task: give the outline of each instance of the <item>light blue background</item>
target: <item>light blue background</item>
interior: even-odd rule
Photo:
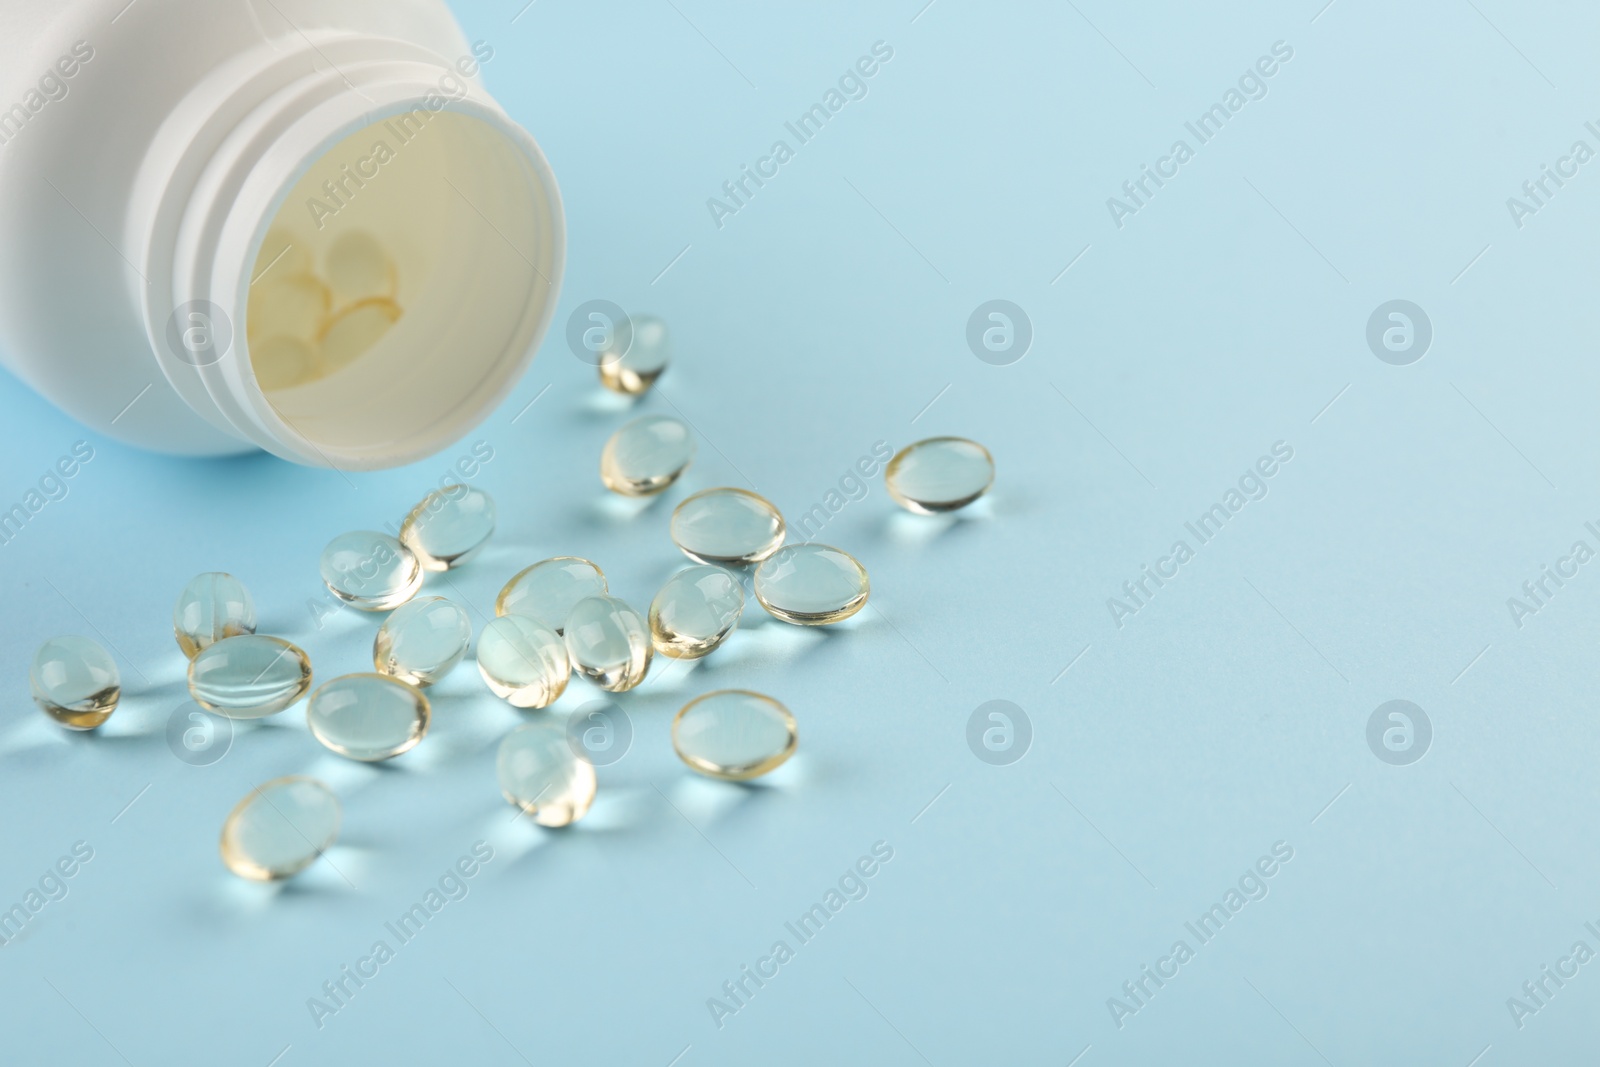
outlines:
[[[1600,162],[1592,162],[1519,231],[1504,202],[1600,118],[1592,7],[1482,0],[1161,6],[936,3],[747,5],[681,0],[613,6],[513,0],[458,5],[468,34],[495,47],[484,80],[548,152],[566,197],[571,249],[557,327],[516,394],[461,445],[411,469],[346,477],[258,457],[199,463],[145,455],[89,435],[10,378],[0,384],[0,501],[8,506],[81,437],[97,451],[70,489],[3,548],[0,905],[8,906],[79,839],[95,857],[0,956],[6,1062],[95,1064],[593,1063],[1014,1063],[1553,1064],[1593,1047],[1600,962],[1592,962],[1519,1031],[1505,1002],[1600,922],[1595,644],[1600,563],[1591,563],[1519,630],[1505,603],[1598,520],[1594,236],[1600,217]],[[241,732],[220,764],[193,769],[168,753],[163,727],[186,696],[168,618],[175,593],[195,571],[232,570],[253,589],[265,629],[304,643],[321,678],[367,667],[376,619],[343,611],[314,626],[318,551],[337,532],[395,521],[477,440],[494,449],[476,482],[498,499],[501,527],[487,555],[428,591],[460,597],[480,619],[511,572],[549,554],[591,556],[640,607],[682,561],[665,533],[672,505],[695,488],[750,482],[793,517],[820,501],[861,455],[941,432],[990,446],[1000,473],[990,501],[958,522],[912,521],[874,483],[822,531],[871,570],[873,603],[854,623],[817,633],[759,618],[700,666],[671,665],[622,700],[637,734],[584,823],[556,834],[517,821],[493,781],[495,743],[525,715],[491,699],[468,664],[439,688],[434,732],[417,752],[376,769],[340,761],[314,744],[298,709]],[[643,509],[606,498],[595,473],[602,442],[624,420],[560,333],[573,307],[598,296],[669,320],[679,358],[641,412],[681,413],[702,436],[699,460],[682,485]],[[346,829],[328,861],[276,890],[232,879],[215,853],[221,820],[252,784],[293,771],[325,775],[345,801]],[[767,783],[746,789],[694,779],[670,752],[670,715],[694,694],[727,685],[774,693],[801,721],[801,753]],[[34,647],[56,632],[99,633],[117,652],[128,696],[96,736],[68,736],[31,707],[25,676]],[[1295,451],[1269,487],[1120,630],[1105,603],[1280,439]],[[496,859],[321,1030],[305,1005],[481,838]],[[1120,231],[1104,204],[1280,39],[1295,57]],[[705,1004],[880,839],[895,858],[721,1030]],[[1295,858],[1121,1030],[1106,1004],[1278,840]],[[895,57],[721,230],[705,203],[881,39]],[[993,297],[1025,307],[1036,333],[1026,358],[1005,368],[979,362],[963,340],[968,314]],[[1414,766],[1380,763],[1365,743],[1367,716],[1391,698],[1415,700],[1433,720],[1433,748]],[[1365,346],[1367,316],[1393,297],[1425,307],[1436,335],[1420,363],[1390,367]],[[989,767],[966,747],[967,716],[997,697],[1025,708],[1035,737],[1020,763]],[[595,696],[576,682],[558,711]]]

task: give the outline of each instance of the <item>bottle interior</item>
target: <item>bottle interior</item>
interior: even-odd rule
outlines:
[[[552,287],[552,205],[525,152],[500,129],[470,113],[419,109],[373,123],[341,139],[314,161],[289,191],[264,233],[247,288],[244,335],[256,382],[280,418],[332,461],[373,462],[396,450],[419,456],[461,435],[509,386],[520,369]]]

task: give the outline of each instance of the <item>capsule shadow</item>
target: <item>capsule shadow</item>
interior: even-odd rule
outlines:
[[[592,420],[613,418],[619,414],[630,413],[649,392],[636,397],[618,393],[597,384],[595,388],[585,394],[577,409],[588,418]]]

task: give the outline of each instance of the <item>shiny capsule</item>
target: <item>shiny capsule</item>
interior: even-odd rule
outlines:
[[[496,615],[518,614],[531,616],[561,634],[568,614],[577,602],[587,597],[607,594],[608,582],[598,565],[579,557],[564,556],[546,559],[521,571],[506,584],[497,597]]]
[[[985,494],[993,483],[995,470],[992,455],[980,444],[960,437],[936,437],[917,442],[903,449],[892,458],[885,470],[885,483],[891,497],[902,507],[914,513],[927,515],[951,511],[964,507]]]
[[[241,581],[226,572],[206,572],[188,581],[174,607],[173,622],[176,639],[184,654],[191,659],[207,646],[227,637],[254,633],[256,629],[256,614],[253,600]]]
[[[724,690],[705,694],[681,708],[671,725],[674,750],[689,767],[708,776],[731,780],[747,780],[768,773],[786,761],[797,748],[797,722],[786,707],[768,696],[747,690]]]
[[[656,651],[673,658],[695,659],[705,656],[722,644],[738,625],[744,605],[744,592],[741,584],[722,568],[702,565],[687,568],[668,579],[651,603],[648,618],[652,641]]]
[[[602,483],[609,489],[621,495],[639,497],[660,493],[673,484],[690,465],[696,453],[697,446],[689,427],[679,420],[666,416],[646,416],[622,426],[608,441],[602,453],[600,469]]]
[[[623,395],[636,396],[645,393],[666,369],[671,357],[670,339],[665,325],[658,317],[632,316],[631,342],[626,351],[620,354],[610,350],[600,353],[599,376],[604,387]]]
[[[389,254],[373,235],[363,230],[347,230],[331,243],[323,258],[325,276],[335,295],[344,302],[376,297],[394,297],[397,286],[397,270]]]
[[[247,308],[247,337],[251,339],[283,336],[311,342],[323,327],[332,306],[331,292],[319,280],[310,275],[284,273],[274,270],[250,286]]]
[[[266,234],[252,273],[253,284],[258,283],[270,273],[275,277],[284,277],[296,275],[309,275],[312,271],[313,261],[309,242],[293,231],[281,226],[273,226]]]
[[[784,547],[760,565],[756,571],[753,584],[757,599],[770,614],[783,621],[801,625],[826,625],[847,619],[859,611],[869,599],[870,585],[866,571],[856,559],[839,549],[816,543],[804,543]]]
[[[307,722],[314,737],[327,748],[350,759],[372,762],[389,759],[415,747],[427,733],[431,718],[430,702],[418,688],[385,674],[351,674],[328,681],[313,692],[307,703]]]
[[[221,640],[201,651],[189,664],[188,685],[191,698],[204,709],[235,719],[253,719],[275,714],[295,703],[309,690],[312,680],[312,665],[305,652],[288,641],[265,635],[242,635]]]
[[[596,777],[593,765],[575,755],[564,726],[556,722],[541,721],[526,724],[511,731],[499,745],[496,763],[498,780],[504,797],[542,826],[553,827],[565,826],[579,819],[589,810],[596,792]]]
[[[766,559],[782,546],[786,533],[785,521],[777,508],[760,495],[737,488],[725,487],[701,491],[684,499],[673,512],[670,525],[671,539],[686,555],[697,562],[711,564],[748,564]]]
[[[601,688],[613,692],[626,691],[639,685],[646,676],[653,653],[653,647],[649,628],[644,618],[623,600],[609,596],[593,596],[579,602],[567,617],[564,638],[572,668]]]
[[[533,617],[510,613],[490,620],[480,634],[477,649],[477,664],[484,681],[495,694],[518,708],[543,708],[554,702],[566,690],[571,670],[564,640],[552,629]]]
[[[403,310],[391,299],[378,297],[360,300],[342,309],[330,318],[318,338],[319,354],[319,370],[322,375],[332,375],[353,363],[381,340],[402,316]]]
[[[29,675],[32,695],[37,705],[58,724],[74,730],[91,730],[104,723],[117,707],[121,693],[119,672],[110,654],[96,642],[80,636],[70,635],[52,638],[41,645],[32,662]]]
[[[271,780],[253,789],[233,810],[224,823],[220,843],[221,859],[231,872],[248,880],[267,881],[289,878],[308,867],[336,841],[341,819],[341,806],[330,788],[318,780],[303,776],[290,776]]]
[[[415,554],[393,537],[373,531],[353,531],[334,538],[325,548],[320,559],[320,572],[325,585],[339,599],[360,610],[377,612],[390,610],[412,598],[423,583],[423,569]]]
[[[374,665],[379,672],[420,688],[430,686],[450,672],[463,658],[471,642],[471,621],[464,609],[443,597],[419,597],[408,602],[391,613],[380,628],[374,642]]]
[[[413,552],[425,570],[439,572],[459,566],[478,552],[487,542],[495,529],[496,510],[493,498],[480,489],[457,484],[429,493],[408,515],[400,529],[399,540]]]

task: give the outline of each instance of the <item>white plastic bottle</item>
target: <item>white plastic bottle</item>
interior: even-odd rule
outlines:
[[[564,224],[557,185],[538,146],[484,91],[480,78],[495,56],[493,41],[468,42],[440,0],[0,0],[0,361],[44,396],[95,430],[136,445],[179,454],[216,455],[262,448],[298,463],[352,469],[384,468],[420,459],[458,439],[495,407],[526,368],[554,310],[564,255]]]

